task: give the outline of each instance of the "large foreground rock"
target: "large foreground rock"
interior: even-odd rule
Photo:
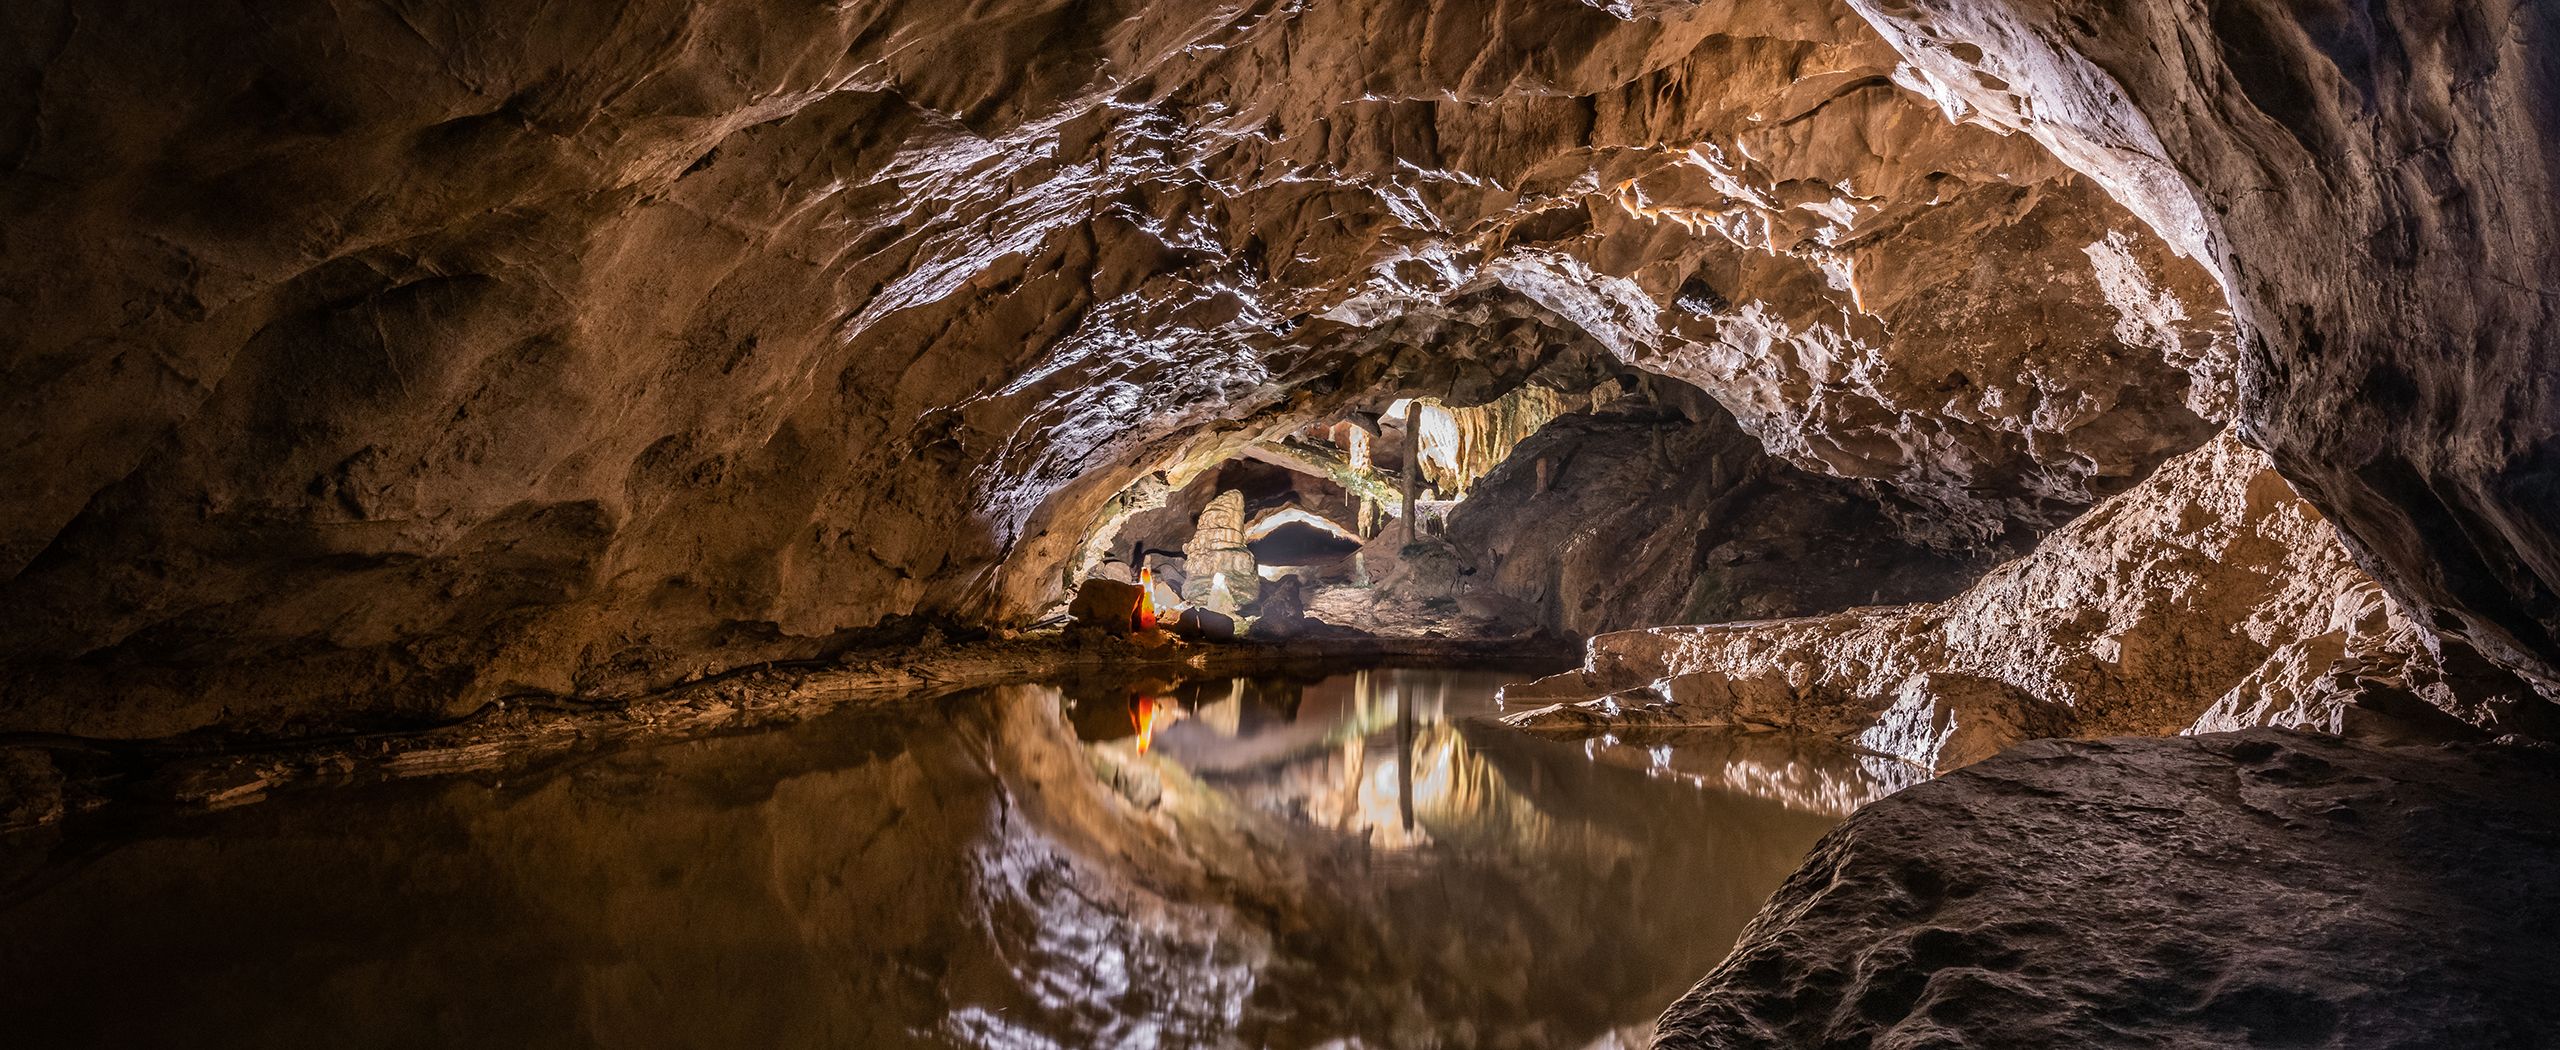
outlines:
[[[2560,970],[2560,903],[2547,890],[2560,871],[2560,758],[2546,750],[2492,746],[2378,749],[2302,733],[2264,729],[2207,737],[2035,743],[1873,805],[1829,836],[1766,907],[1731,957],[1664,1015],[1658,1048],[1737,1050],[1756,1047],[1989,1048],[2114,1047],[2545,1047],[2560,1022],[2551,976]]]

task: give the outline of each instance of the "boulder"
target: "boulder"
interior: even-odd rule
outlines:
[[[1234,641],[1238,636],[1237,623],[1233,617],[1208,609],[1194,607],[1184,609],[1171,625],[1172,633],[1187,639],[1223,642]]]
[[[1127,636],[1135,631],[1135,615],[1143,593],[1137,585],[1095,576],[1083,582],[1068,610],[1074,626],[1078,628],[1097,628],[1115,635]]]
[[[2560,874],[2560,760],[2545,748],[2468,745],[2380,748],[2309,733],[2259,728],[2230,735],[2033,743],[1873,804],[1829,835],[1770,901],[1726,961],[1661,1018],[1658,1049],[1838,1046],[1988,1048],[2094,1047],[2541,1047],[2560,1022],[2560,1000],[2550,995],[2551,929],[2560,928],[2560,903],[2546,890]]]
[[[1295,575],[1288,575],[1272,581],[1263,587],[1258,600],[1245,609],[1248,614],[1266,620],[1288,620],[1305,616],[1305,593],[1303,581]]]

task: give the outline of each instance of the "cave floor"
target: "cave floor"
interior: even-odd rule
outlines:
[[[1524,678],[1567,665],[1578,652],[1564,641],[1401,637],[1305,639],[1283,643],[1174,644],[1149,648],[1106,637],[1070,642],[1054,633],[1032,633],[1011,638],[856,649],[831,660],[751,666],[635,697],[525,698],[489,702],[448,721],[425,727],[273,738],[194,737],[129,740],[42,737],[0,738],[0,831],[47,825],[123,801],[158,806],[221,808],[261,801],[273,792],[314,785],[522,769],[625,743],[670,740],[791,724],[847,704],[884,701],[1000,683],[1073,677],[1084,680],[1167,680],[1203,674],[1273,672],[1309,674],[1376,666],[1506,668]]]

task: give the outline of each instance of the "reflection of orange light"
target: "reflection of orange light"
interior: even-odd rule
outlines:
[[[1134,617],[1134,629],[1138,631],[1153,630],[1157,625],[1157,614],[1153,596],[1153,583],[1151,569],[1141,568],[1139,575],[1139,587],[1141,592]]]
[[[1164,721],[1170,704],[1147,695],[1139,694],[1132,697],[1131,704],[1131,716],[1136,732],[1136,750],[1143,754],[1149,749],[1154,731]]]

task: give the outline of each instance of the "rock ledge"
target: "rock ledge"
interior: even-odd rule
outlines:
[[[2560,969],[2560,903],[2546,891],[2560,870],[2560,756],[2540,747],[2375,748],[2301,732],[2263,729],[2199,737],[2032,743],[1873,805],[1826,838],[1753,923],[1733,955],[1664,1015],[1658,1047],[2540,1047],[2560,1022],[2549,978]]]

